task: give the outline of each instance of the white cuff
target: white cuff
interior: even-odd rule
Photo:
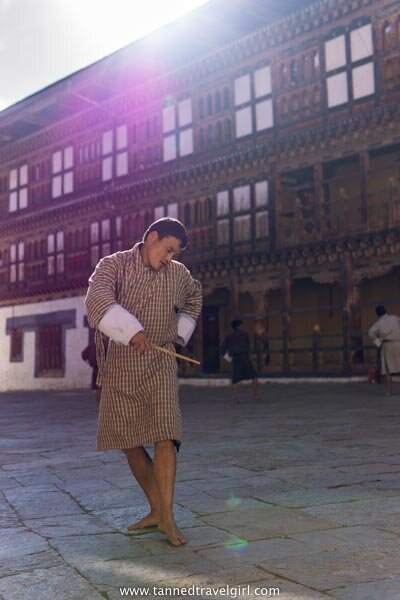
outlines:
[[[134,316],[121,306],[117,304],[115,304],[108,310],[99,323],[99,330],[115,342],[125,345],[128,345],[132,337],[137,333],[143,329],[142,325]]]
[[[193,318],[188,315],[184,313],[178,313],[178,337],[182,340],[183,344],[181,345],[186,346],[195,328],[196,322]]]

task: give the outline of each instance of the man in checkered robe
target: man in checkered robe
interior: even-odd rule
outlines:
[[[99,383],[102,389],[99,413],[97,445],[98,450],[121,449],[126,454],[131,471],[143,489],[150,504],[149,515],[127,528],[133,530],[155,525],[166,535],[172,544],[177,546],[186,543],[174,520],[172,507],[175,483],[176,463],[175,447],[179,449],[181,433],[181,418],[178,400],[177,362],[174,357],[154,349],[152,343],[174,351],[174,341],[185,345],[191,336],[202,305],[201,284],[193,279],[185,266],[173,259],[187,244],[187,234],[183,225],[176,219],[164,218],[153,223],[144,234],[143,242],[137,244],[130,250],[107,256],[100,261],[90,278],[86,302],[89,324],[97,330],[97,341],[101,333],[111,338],[105,358],[102,344],[97,344],[99,356]],[[154,442],[154,462],[143,446]]]

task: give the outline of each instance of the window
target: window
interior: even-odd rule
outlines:
[[[176,203],[172,203],[167,206],[167,208],[168,216],[174,218],[178,219],[178,204]]]
[[[268,215],[268,211],[261,211],[256,213],[255,218],[255,234],[257,239],[265,237],[268,237],[269,233]]]
[[[17,168],[11,170],[9,174],[9,212],[14,212],[26,208],[28,204],[28,166],[25,164]]]
[[[39,343],[39,352],[38,371],[37,376],[44,376],[60,372],[60,376],[63,370],[62,349],[62,326],[58,324],[39,327],[38,331]]]
[[[128,153],[127,149],[128,143],[127,126],[126,124],[122,124],[113,129],[103,132],[102,139],[102,180],[103,182],[111,180],[113,176],[120,177],[124,176],[128,174]]]
[[[268,237],[269,233],[269,213],[268,209],[269,205],[269,185],[267,180],[263,180],[255,183],[254,190],[255,227],[255,238],[258,239]]]
[[[255,182],[254,186],[247,184],[235,187],[232,192],[232,210],[230,206],[229,190],[222,190],[217,193],[216,205],[217,219],[217,235],[218,245],[228,244],[230,240],[230,223],[232,220],[233,230],[233,239],[235,243],[250,241],[253,236],[257,239],[266,238],[269,234],[269,185],[267,180]]]
[[[73,151],[73,147],[70,146],[66,148],[53,153],[52,158],[52,198],[55,199],[67,194],[72,193],[74,188],[73,173],[73,166],[74,162]]]
[[[154,212],[154,219],[157,220],[162,218],[166,216],[178,219],[178,203],[175,202],[173,203],[168,204],[166,208],[162,205],[155,207]]]
[[[57,275],[64,274],[64,231],[60,231],[56,233],[52,233],[48,234],[47,239],[47,275],[51,277]]]
[[[100,223],[96,222],[91,224],[90,232],[91,250],[91,266],[95,266],[98,262],[100,257],[99,254],[99,224]]]
[[[217,241],[219,246],[225,245],[229,244],[229,220],[227,219],[224,219],[217,221]]]
[[[200,118],[204,118],[205,116],[205,104],[204,99],[202,96],[199,100],[198,106],[199,108],[199,116]]]
[[[109,255],[112,251],[111,240],[112,240],[111,223],[110,218],[105,218],[98,222],[93,222],[90,227],[90,242],[91,266],[95,267],[101,257]],[[122,233],[122,220],[120,216],[115,217],[115,233],[116,237],[115,244],[119,249],[122,245],[121,235]]]
[[[236,109],[235,115],[236,123],[236,137],[238,138],[250,135],[254,130],[257,132],[269,129],[274,125],[273,113],[272,94],[271,69],[269,65],[256,70],[253,74],[247,74],[235,79],[234,90],[235,105]]]
[[[251,234],[251,222],[250,215],[240,216],[234,217],[234,241],[237,242],[250,240]]]
[[[215,105],[216,113],[217,113],[221,112],[222,108],[221,92],[218,90],[215,95]]]
[[[265,207],[269,206],[268,205],[268,192],[269,194],[268,185],[268,181],[260,181],[255,184],[255,208]]]
[[[115,236],[116,250],[121,251],[123,247],[122,240],[122,215],[121,217],[120,215],[115,217]]]
[[[210,117],[213,113],[213,102],[211,94],[208,94],[207,99],[207,113]]]
[[[23,330],[18,328],[12,328],[11,333],[10,356],[10,362],[21,362],[23,357]]]
[[[22,282],[25,278],[24,262],[25,258],[25,249],[24,242],[19,242],[10,245],[10,256],[9,275],[9,279],[10,283]]]
[[[233,207],[234,213],[247,212],[248,214],[241,216],[235,216],[233,220],[234,240],[236,242],[250,240],[251,236],[251,218],[250,214],[251,206],[251,192],[250,185],[245,185],[234,188],[233,193]]]
[[[221,143],[222,141],[222,125],[220,121],[218,121],[216,125],[216,139],[217,143]]]
[[[193,153],[193,138],[192,115],[192,102],[190,98],[181,101],[176,105],[171,105],[164,108],[162,116],[163,128],[163,158],[164,162],[177,159],[178,155],[182,157]]]
[[[233,204],[234,212],[249,211],[250,209],[250,185],[241,186],[233,189]]]
[[[372,27],[370,23],[352,30],[347,38],[344,33],[325,42],[325,60],[327,76],[327,91],[328,107],[333,108],[347,103],[351,96],[354,101],[375,94],[375,84],[374,67],[372,59],[373,50]]]
[[[165,215],[165,210],[164,206],[159,206],[154,208],[154,216],[155,220],[157,220],[164,217]]]
[[[228,215],[229,213],[229,193],[226,189],[225,191],[218,192],[217,197],[217,216],[221,216]]]
[[[225,87],[223,91],[223,105],[224,109],[229,109],[230,107],[230,91],[228,87]]]

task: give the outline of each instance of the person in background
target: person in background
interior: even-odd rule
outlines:
[[[387,314],[385,307],[379,304],[375,311],[378,319],[369,330],[369,336],[374,342],[376,346],[381,348],[381,374],[385,375],[386,385],[386,396],[392,396],[392,375],[396,373],[400,373],[400,320],[399,316]]]
[[[234,402],[238,402],[238,395],[237,384],[243,380],[252,380],[252,384],[253,400],[258,399],[257,392],[258,381],[257,380],[257,375],[249,354],[250,348],[249,336],[245,331],[241,329],[242,321],[238,319],[234,319],[231,323],[232,331],[225,339],[221,347],[221,354],[224,355],[228,354],[232,359],[232,393]]]
[[[98,371],[99,371],[97,362],[96,351],[96,345],[94,339],[92,339],[86,348],[82,351],[81,355],[82,359],[89,364],[92,369],[91,385],[91,389],[96,390],[96,402],[99,407],[101,392],[101,388],[97,383]]]

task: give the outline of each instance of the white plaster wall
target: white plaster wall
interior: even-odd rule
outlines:
[[[88,328],[83,326],[84,317],[86,313],[84,303],[84,296],[78,297],[0,308],[0,344],[2,359],[0,363],[0,391],[23,390],[90,388],[92,368],[82,360],[81,353],[88,343]],[[10,363],[10,335],[6,335],[6,320],[12,316],[17,317],[36,314],[45,314],[51,312],[76,309],[76,329],[66,329],[66,363],[65,376],[58,378],[34,377],[35,332],[24,332],[24,341],[23,362]]]

